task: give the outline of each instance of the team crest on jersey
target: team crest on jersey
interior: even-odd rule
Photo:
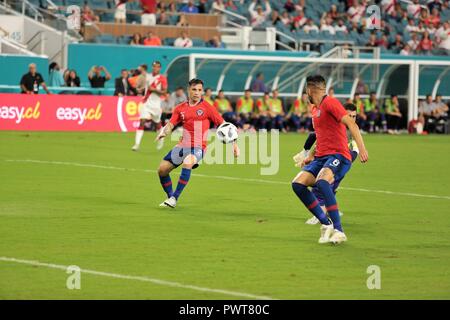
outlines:
[[[202,116],[204,113],[205,112],[201,109],[198,109],[196,112],[198,116]]]

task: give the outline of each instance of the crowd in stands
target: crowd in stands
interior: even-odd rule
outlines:
[[[115,0],[115,11],[114,18],[117,23],[127,23],[127,6],[141,13],[140,22],[144,25],[172,25],[189,27],[185,14],[200,14],[204,13],[219,14],[224,10],[230,11],[244,16],[249,20],[249,24],[255,28],[275,27],[280,31],[299,40],[304,39],[335,40],[348,41],[361,46],[380,47],[382,51],[405,55],[418,54],[435,54],[450,55],[450,0],[303,0],[213,0],[181,0],[168,3],[154,0],[137,0],[133,1]],[[372,4],[380,5],[382,15],[380,21],[372,21],[380,24],[375,29],[371,23],[366,17],[366,8]],[[83,9],[82,17],[84,22],[94,22],[99,21],[101,16],[95,14],[87,3]]]

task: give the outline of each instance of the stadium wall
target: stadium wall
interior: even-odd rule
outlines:
[[[0,84],[5,85],[10,85],[15,86],[19,85],[22,75],[28,72],[28,66],[31,62],[37,64],[37,68],[44,78],[44,79],[48,79],[48,70],[49,62],[48,58],[38,57],[32,57],[20,55],[0,54]]]

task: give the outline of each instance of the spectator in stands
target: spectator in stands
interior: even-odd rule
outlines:
[[[251,128],[251,123],[252,115],[254,111],[254,101],[251,95],[252,90],[248,89],[247,88],[244,92],[244,96],[240,97],[237,102],[236,105],[236,109],[238,116],[238,125],[245,130],[247,130]]]
[[[200,0],[197,6],[198,10],[200,14],[204,14],[208,13],[207,10],[208,0]]]
[[[92,88],[104,88],[105,86],[105,82],[110,80],[111,79],[111,75],[110,74],[104,66],[93,66],[88,73],[88,79],[90,82]],[[103,71],[104,75],[101,75]]]
[[[428,26],[429,22],[429,14],[427,9],[425,8],[421,8],[418,20],[423,23],[426,26]]]
[[[425,21],[426,26],[427,25],[432,25],[436,28],[439,26],[440,22],[440,17],[439,12],[437,8],[434,8],[431,12],[431,14],[428,19],[428,20]]]
[[[51,94],[44,81],[44,79],[41,74],[37,72],[37,69],[36,64],[32,63],[28,65],[29,71],[29,72],[23,75],[20,82],[21,92],[21,93],[26,94],[38,94],[39,92],[39,86],[43,86],[41,87],[48,93],[46,94]]]
[[[181,14],[179,17],[179,21],[177,23],[177,27],[189,27],[189,23],[187,19],[185,14]]]
[[[332,19],[329,17],[325,18],[327,19],[322,20],[320,30],[322,32],[329,32],[330,35],[335,35],[335,33],[336,33],[334,28],[332,25]]]
[[[139,33],[134,33],[130,42],[130,45],[141,45],[143,44],[143,40],[141,34]]]
[[[200,12],[199,11],[197,7],[195,6],[193,1],[191,0],[189,0],[187,4],[181,8],[181,12],[192,14],[196,14]]]
[[[249,7],[248,9],[251,16],[251,26],[253,27],[257,27],[262,25],[267,19],[271,12],[271,8],[270,4],[268,0],[265,1],[265,10],[264,12],[261,5],[257,5],[257,0],[252,0],[252,2]],[[256,10],[255,12],[255,8],[256,6]]]
[[[178,14],[177,7],[175,2],[171,2],[168,6],[167,9],[168,13],[172,14],[173,15]]]
[[[117,96],[124,96],[135,95],[135,89],[130,85],[129,78],[129,74],[127,70],[122,68],[121,73],[121,77],[116,78],[115,81],[115,90],[114,95]]]
[[[387,36],[384,34],[383,34],[380,39],[376,40],[378,41],[376,42],[378,47],[381,47],[385,49],[388,49],[389,45],[389,41]]]
[[[233,0],[228,0],[225,4],[225,9],[231,11],[237,11],[238,9],[238,7],[234,4]]]
[[[281,21],[281,18],[278,11],[276,10],[275,9],[272,13],[271,18],[271,22],[273,26],[277,25],[278,22]]]
[[[344,23],[343,19],[338,19],[337,25],[334,26],[335,32],[349,33],[348,32],[347,27]]]
[[[215,0],[212,5],[211,13],[214,14],[220,14],[224,9],[225,11],[225,6],[222,0]]]
[[[68,70],[68,71],[65,75],[65,86],[70,87],[80,87],[81,84],[80,79],[75,70]]]
[[[408,18],[408,24],[405,28],[408,32],[413,33],[413,32],[417,32],[417,28],[418,29],[415,23],[414,19],[410,18],[409,20]]]
[[[236,125],[237,123],[237,119],[236,115],[233,110],[230,102],[225,96],[223,90],[220,90],[214,102],[214,106],[219,112],[223,117],[225,121],[230,122]]]
[[[157,1],[155,0],[140,0],[141,6],[143,10],[141,17],[141,24],[147,26],[154,26],[156,23],[156,19]]]
[[[425,33],[426,32],[426,28],[424,26],[422,22],[419,22],[416,29],[416,33],[421,34]]]
[[[326,15],[324,16],[331,18],[332,23],[333,23],[339,19],[340,15],[335,4],[332,4],[329,11],[323,15]]]
[[[397,33],[395,36],[395,40],[391,43],[389,45],[389,49],[393,51],[394,53],[398,53],[403,49],[404,45],[402,35],[401,33]]]
[[[59,65],[56,62],[52,62],[49,66],[49,78],[48,82],[50,87],[59,87],[64,86],[64,81],[63,74],[61,73]]]
[[[411,34],[411,38],[407,43],[408,45],[411,49],[412,53],[417,53],[417,52],[420,42],[418,39],[417,35],[415,32]]]
[[[136,80],[136,84],[135,86],[136,90],[136,94],[142,96],[145,94],[145,90],[147,89],[147,76],[148,66],[145,64],[143,64],[138,67],[138,76]]]
[[[398,133],[399,124],[402,117],[402,115],[399,108],[399,103],[397,95],[391,95],[391,99],[386,99],[385,104],[385,111],[387,119],[387,123],[388,131],[389,134],[393,134]]]
[[[434,116],[436,116],[438,129],[446,125],[449,119],[449,105],[442,101],[442,97],[439,93],[436,97],[435,104],[436,102],[436,108]],[[443,128],[437,131],[441,132],[443,132],[446,130]]]
[[[305,17],[303,9],[299,9],[296,11],[296,15],[297,16],[293,17],[293,22],[295,25],[296,23],[298,27],[296,28],[302,27],[307,23],[308,19]]]
[[[302,115],[300,109],[300,98],[297,98],[291,106],[288,113],[286,117],[288,125],[291,131],[293,128],[295,132],[301,132],[301,117]]]
[[[421,12],[421,5],[419,4],[419,0],[412,0],[413,2],[408,4],[407,8],[408,14],[414,18],[414,19],[418,19]]]
[[[357,22],[358,24],[361,20],[361,19],[365,14],[365,5],[359,3],[358,0],[354,0],[353,5],[348,9],[347,14],[348,20],[352,22]]]
[[[335,95],[335,91],[333,87],[330,87],[328,90],[328,91],[327,95],[332,98],[335,98],[334,93]]]
[[[297,3],[296,5],[295,3],[295,10],[297,11],[301,10],[305,11],[305,0],[298,0]]]
[[[82,17],[81,16],[83,25],[84,24],[88,23],[96,23],[100,21],[100,20],[99,16],[95,15],[95,14],[91,8],[89,7],[87,3],[86,3],[83,8]]]
[[[286,12],[291,13],[295,11],[296,10],[295,5],[292,0],[287,0],[284,5],[284,10],[285,8]]]
[[[222,42],[219,36],[213,36],[213,38],[208,42],[208,46],[214,48],[225,48],[225,44]]]
[[[206,88],[205,91],[203,98],[206,102],[207,102],[212,106],[214,106],[214,101],[212,97],[212,89],[210,88]]]
[[[401,50],[399,54],[403,56],[407,56],[412,55],[412,51],[410,46],[407,43],[402,50]]]
[[[395,11],[396,11],[395,8],[396,0],[383,0],[381,1],[382,11],[390,15]]]
[[[160,46],[162,45],[161,40],[158,36],[154,35],[152,31],[148,32],[147,36],[143,41],[143,45],[148,46]]]
[[[431,94],[426,95],[426,100],[421,102],[419,108],[419,116],[424,118],[424,130],[431,133],[434,132],[436,124],[436,119],[434,115],[436,111],[437,107],[436,103],[434,102],[433,101]]]
[[[315,25],[313,20],[309,18],[307,24],[303,27],[303,31],[306,33],[310,33],[311,31],[319,33],[319,29],[317,25]]]
[[[285,10],[282,14],[282,15],[280,19],[282,23],[286,26],[290,25],[292,23],[292,19],[288,12],[286,11]]]
[[[436,34],[438,46],[440,53],[446,55],[450,55],[450,22],[448,21],[444,22],[442,27],[437,30],[435,36]]]
[[[376,34],[375,33],[371,33],[369,37],[369,39],[367,43],[364,45],[367,47],[378,47],[378,41],[376,37]]]
[[[267,88],[264,82],[264,77],[263,73],[258,73],[255,80],[253,82],[251,86],[251,91],[254,92],[267,92]]]
[[[419,52],[425,55],[430,55],[433,47],[433,43],[429,37],[429,33],[427,32],[426,31],[423,35],[421,40],[419,44]]]
[[[192,41],[188,36],[187,32],[186,31],[182,31],[180,37],[176,39],[174,43],[174,47],[187,48],[189,48],[193,46],[193,42]]]
[[[270,99],[270,103],[269,107],[270,107],[269,113],[272,120],[271,128],[273,128],[283,131],[281,132],[286,132],[284,125],[284,118],[285,114],[283,106],[282,100],[278,98],[279,93],[277,89],[275,89],[272,93],[272,98]]]
[[[115,13],[114,15],[115,23],[126,23],[126,5],[127,1],[125,0],[115,0]]]
[[[157,24],[160,25],[170,25],[170,22],[168,18],[166,13],[165,12],[162,12],[159,14],[159,18],[157,20]]]

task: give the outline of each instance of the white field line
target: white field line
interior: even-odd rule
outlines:
[[[93,168],[115,170],[137,172],[143,172],[156,173],[156,170],[149,170],[143,169],[127,168],[112,166],[83,163],[69,162],[52,161],[32,160],[6,160],[4,161],[11,162],[34,163],[41,164],[62,165]],[[345,190],[362,192],[386,194],[397,196],[404,196],[426,198],[437,199],[450,200],[450,196],[437,195],[423,194],[407,192],[400,192],[384,190],[378,190],[361,188],[345,187],[339,187],[339,190]],[[271,180],[259,179],[245,178],[226,176],[207,175],[195,173],[191,175],[206,178],[213,178],[217,179],[238,181],[245,182],[251,182],[269,184],[276,184],[287,185],[289,182]]]
[[[153,284],[171,287],[186,289],[211,293],[223,294],[224,295],[259,300],[273,300],[273,298],[265,296],[261,296],[245,293],[219,289],[215,289],[185,284],[141,276],[135,276],[118,274],[85,269],[80,268],[80,272],[88,274],[119,279],[132,280],[144,282],[148,282]],[[58,269],[66,271],[69,266],[47,263],[36,261],[19,259],[8,257],[0,257],[0,261],[7,262],[16,263],[34,266],[54,269]]]

